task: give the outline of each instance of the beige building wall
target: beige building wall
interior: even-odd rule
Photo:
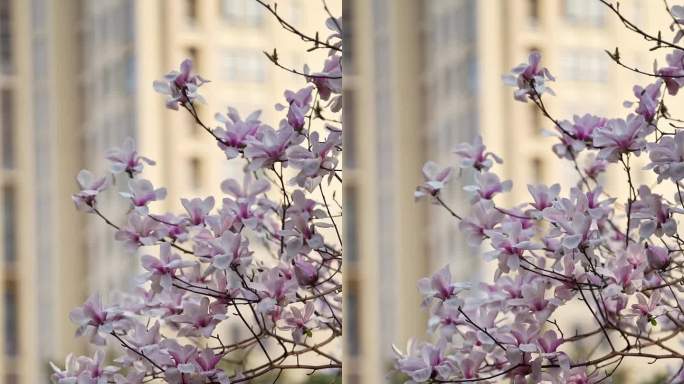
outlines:
[[[345,370],[352,383],[386,383],[392,342],[403,348],[409,335],[424,337],[426,319],[418,304],[415,281],[448,263],[457,279],[491,279],[492,268],[480,262],[478,250],[469,249],[457,228],[457,223],[442,209],[424,202],[413,204],[412,191],[420,181],[419,170],[428,158],[444,165],[454,165],[453,147],[461,141],[471,141],[479,132],[490,150],[502,155],[505,165],[494,168],[503,178],[515,180],[514,192],[502,197],[498,203],[507,207],[529,198],[526,184],[560,182],[566,190],[578,180],[574,170],[556,159],[550,149],[555,140],[540,133],[553,127],[535,111],[532,104],[513,100],[512,89],[502,85],[501,76],[526,59],[531,49],[541,50],[544,63],[559,80],[551,85],[557,97],[545,96],[545,102],[558,119],[571,119],[573,114],[593,113],[611,118],[625,116],[628,110],[621,105],[624,100],[633,100],[632,85],[651,82],[616,66],[602,50],[619,46],[622,57],[631,64],[649,70],[653,64],[643,40],[623,28],[617,19],[598,1],[580,0],[439,0],[399,3],[384,0],[345,2],[345,21],[352,50],[345,67],[347,155],[355,153],[355,162],[345,165],[347,249],[358,239],[357,262],[347,261],[345,294],[347,330]],[[638,0],[620,2],[628,17],[648,30],[666,29],[670,21],[661,4]],[[469,180],[453,179],[445,199],[458,211],[467,212],[468,196],[459,189]],[[612,190],[619,190],[624,175],[614,166],[607,183]],[[357,318],[359,332],[350,331]],[[348,204],[353,190],[354,204]],[[671,100],[673,107],[681,101]]]

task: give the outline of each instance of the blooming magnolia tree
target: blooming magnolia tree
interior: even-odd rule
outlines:
[[[99,348],[93,357],[68,357],[64,369],[54,366],[53,383],[139,383],[155,381],[173,383],[244,383],[268,374],[277,381],[283,371],[297,369],[307,372],[341,368],[338,340],[342,332],[341,295],[342,244],[338,227],[342,208],[333,195],[343,178],[338,161],[342,151],[341,122],[333,118],[341,109],[341,22],[322,4],[330,17],[325,25],[332,31],[325,41],[300,31],[281,17],[275,4],[258,1],[284,28],[312,45],[310,50],[325,49],[328,53],[321,72],[311,73],[307,67],[300,71],[282,65],[275,50],[266,56],[278,66],[303,77],[303,88],[284,91],[284,102],[274,107],[283,117],[274,128],[261,121],[259,110],[244,118],[232,107],[226,115],[216,114],[218,126],[213,128],[201,119],[195,106],[205,102],[198,91],[209,81],[194,73],[190,59],[153,85],[157,91],[167,96],[166,107],[191,115],[195,122],[213,138],[229,163],[243,170],[243,179],[217,180],[223,195],[181,199],[183,214],[154,212],[148,204],[166,199],[166,191],[144,178],[144,167],[156,164],[138,153],[132,139],[106,153],[110,173],[101,177],[83,169],[77,177],[80,190],[72,196],[78,209],[99,217],[113,229],[113,236],[135,255],[140,255],[140,287],[117,302],[104,303],[97,293],[69,315],[78,326],[77,334],[88,337],[91,344],[119,351],[106,363],[104,349]],[[99,209],[100,193],[116,185],[126,188],[118,194],[131,206],[120,224]],[[242,328],[243,340],[227,337],[225,324],[231,323]]]
[[[530,54],[529,61],[515,68],[503,80],[515,88],[514,96],[517,101],[533,103],[551,123],[558,142],[551,149],[560,159],[570,162],[578,176],[578,184],[564,192],[559,185],[528,185],[529,198],[510,208],[497,205],[495,197],[511,190],[511,181],[504,181],[492,170],[502,159],[487,150],[479,137],[473,144],[461,144],[455,150],[458,172],[474,183],[463,188],[472,194],[470,213],[459,214],[440,197],[455,170],[428,162],[423,170],[426,182],[417,188],[416,198],[429,200],[447,210],[471,244],[484,250],[483,260],[496,263],[493,282],[475,285],[453,282],[447,266],[417,284],[429,313],[429,342],[410,342],[404,353],[396,349],[396,368],[410,377],[409,383],[421,382],[444,383],[509,381],[516,383],[606,383],[623,362],[670,360],[672,369],[666,382],[684,384],[684,352],[679,335],[684,328],[684,309],[681,302],[684,289],[684,241],[677,225],[684,211],[684,126],[666,107],[667,97],[676,95],[684,85],[684,47],[679,42],[684,33],[684,7],[667,7],[676,36],[669,41],[659,32],[646,32],[624,16],[617,3],[601,1],[627,28],[654,45],[652,51],[666,50],[665,65],[654,64],[653,73],[623,63],[618,49],[608,54],[618,65],[643,75],[648,84],[634,87],[635,101],[625,102],[626,117],[608,118],[586,114],[567,120],[557,119],[544,103],[553,92],[547,85],[556,79],[542,66],[539,52]],[[626,202],[610,196],[602,186],[604,172],[623,173]],[[651,186],[634,184],[634,157],[648,157],[646,171],[654,173],[658,181]],[[587,330],[568,329],[559,319],[570,311],[581,314]]]

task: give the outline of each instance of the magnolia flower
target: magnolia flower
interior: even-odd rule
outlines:
[[[414,195],[415,199],[419,199],[428,196],[436,196],[443,189],[450,178],[453,170],[452,167],[441,168],[435,163],[429,160],[423,167],[422,172],[425,182],[416,188]]]
[[[586,164],[584,168],[584,172],[587,177],[595,180],[601,173],[605,172],[608,162],[605,160],[597,158],[593,153],[586,157]]]
[[[213,265],[220,270],[231,268],[243,273],[252,260],[251,253],[248,248],[248,243],[247,239],[243,239],[240,233],[234,233],[226,230],[219,238],[212,241],[211,242],[215,252],[211,260]]]
[[[493,203],[489,200],[481,200],[471,206],[471,210],[470,214],[464,217],[459,223],[459,228],[466,236],[469,245],[474,246],[478,246],[486,237],[485,233],[493,228],[502,221],[504,214],[500,211],[494,208]]]
[[[658,176],[657,180],[660,182],[664,179],[668,178],[675,182],[684,179],[684,131],[678,130],[674,136],[662,136],[659,141],[655,143],[650,143],[647,145],[651,162],[645,169],[652,169]]]
[[[172,316],[168,319],[182,325],[178,332],[178,336],[199,336],[210,337],[215,327],[227,317],[223,314],[210,312],[210,302],[208,297],[204,296],[199,301],[199,303],[187,300],[183,304],[183,312],[178,315]]]
[[[647,246],[646,250],[646,254],[649,266],[656,270],[664,270],[669,265],[671,261],[669,249],[665,248],[656,246]]]
[[[651,193],[651,189],[644,185],[638,189],[639,198],[632,203],[631,211],[631,215],[634,220],[632,226],[639,226],[639,234],[642,239],[646,239],[655,233],[659,238],[665,235],[671,236],[675,234],[677,230],[677,224],[672,216],[672,212],[679,212],[679,210],[671,208],[666,202],[664,202],[661,195]]]
[[[313,264],[309,262],[303,257],[298,256],[293,259],[293,265],[294,273],[298,283],[301,287],[310,286],[314,286],[318,280],[319,276],[319,271]]]
[[[59,384],[102,384],[110,382],[119,368],[112,366],[104,366],[104,351],[98,349],[92,358],[82,356],[75,358],[71,354],[67,356],[64,370],[60,370],[54,363],[50,363],[52,369],[54,373],[51,377],[52,381]]]
[[[152,281],[152,289],[158,293],[162,289],[168,289],[172,287],[173,281],[177,270],[183,268],[191,266],[196,263],[189,260],[183,260],[178,254],[172,253],[171,246],[167,243],[163,243],[160,248],[160,254],[159,258],[149,255],[143,255],[141,258],[141,265],[148,272],[141,276],[143,279]]]
[[[656,73],[662,76],[661,79],[663,80],[670,95],[676,95],[681,87],[684,85],[684,51],[677,49],[666,56],[666,60],[669,66],[658,69]]]
[[[541,54],[535,51],[530,54],[527,64],[523,63],[512,69],[510,74],[503,76],[503,80],[506,85],[517,87],[517,89],[514,93],[514,98],[519,101],[526,102],[528,98],[532,99],[536,97],[540,97],[544,92],[555,95],[552,89],[547,87],[545,81],[555,81],[555,79],[547,69],[540,66]]]
[[[502,159],[492,152],[487,152],[486,148],[482,142],[482,137],[478,135],[472,144],[468,143],[462,143],[457,146],[454,151],[459,161],[459,168],[473,168],[478,171],[488,171],[493,164],[492,159],[499,164],[502,163]]]
[[[267,126],[263,126],[258,137],[251,137],[246,140],[246,146],[244,150],[244,155],[251,161],[248,167],[251,171],[261,168],[269,168],[275,163],[287,160],[286,153],[287,149],[291,146],[296,145],[303,141],[304,137],[296,132],[290,125],[286,124],[276,130]]]
[[[142,172],[143,168],[143,162],[149,165],[155,165],[156,163],[147,157],[139,156],[136,149],[134,140],[130,137],[125,139],[122,147],[114,147],[106,152],[106,159],[110,161],[111,163],[110,169],[113,174],[117,174],[125,172],[131,177]]]
[[[332,112],[337,112],[341,109],[342,105],[341,97],[339,97],[342,91],[342,76],[341,55],[335,54],[325,60],[323,71],[309,74],[309,69],[306,64],[304,68],[304,73],[307,74],[307,79],[315,85],[322,100],[326,101],[330,99],[329,105]],[[331,99],[331,95],[337,95]]]
[[[78,209],[87,212],[93,212],[96,206],[96,198],[99,193],[107,189],[111,183],[110,178],[106,177],[98,178],[96,179],[90,171],[86,170],[81,170],[77,177],[77,181],[80,191],[72,195],[72,199]]]
[[[288,124],[297,131],[299,131],[304,128],[306,114],[309,112],[312,99],[312,93],[313,87],[307,86],[295,92],[287,89],[284,93],[285,98],[287,101],[287,106],[279,103],[275,106],[276,111],[281,111],[288,107],[287,120]]]
[[[636,294],[636,296],[638,303],[631,305],[631,313],[637,317],[637,324],[641,330],[645,330],[648,323],[654,326],[656,325],[656,318],[665,313],[665,308],[660,305],[661,297],[660,292],[656,290],[651,293],[649,298],[640,292]]]
[[[176,71],[172,71],[165,75],[163,80],[158,80],[153,82],[153,88],[158,92],[169,96],[166,103],[168,109],[178,110],[178,104],[184,105],[195,102],[205,103],[204,99],[198,92],[199,87],[209,81],[204,79],[200,76],[192,73],[192,60],[186,59],[180,64],[180,72]]]
[[[539,185],[528,185],[528,189],[534,201],[530,205],[536,210],[540,212],[546,208],[551,207],[553,203],[557,198],[560,192],[560,184],[555,184],[550,187],[543,185],[537,184]]]
[[[213,208],[215,203],[215,198],[211,196],[204,199],[197,198],[193,198],[192,200],[185,199],[181,199],[181,203],[186,210],[188,214],[188,218],[189,224],[194,226],[203,225],[207,216]]]
[[[295,146],[288,148],[287,153],[289,164],[300,171],[290,182],[311,191],[319,185],[321,180],[324,175],[328,174],[328,183],[334,177],[338,163],[339,148],[342,144],[342,131],[331,131],[324,142],[319,142],[319,136],[318,132],[312,132],[310,136],[311,148],[307,149],[301,146]]]
[[[213,132],[219,140],[217,141],[218,145],[225,153],[228,159],[232,159],[238,157],[241,152],[247,144],[248,139],[256,137],[259,129],[262,125],[259,119],[261,112],[260,110],[253,112],[243,121],[235,108],[228,107],[228,111],[227,116],[217,113],[214,118],[225,126],[223,128],[219,127],[215,128]]]
[[[640,115],[648,122],[652,121],[656,114],[660,98],[660,88],[662,84],[662,80],[658,79],[655,83],[649,85],[645,88],[638,86],[634,86],[633,91],[638,100],[638,106],[635,112]],[[629,101],[626,101],[622,104],[626,107],[631,107],[633,103]]]
[[[422,305],[425,306],[429,305],[435,298],[443,302],[448,301],[455,298],[458,293],[464,289],[470,287],[466,284],[462,284],[452,283],[451,273],[448,266],[445,266],[438,271],[430,278],[423,278],[418,281],[418,288],[423,297]]]
[[[70,320],[78,326],[75,336],[80,336],[88,332],[90,333],[90,342],[97,345],[105,345],[105,336],[117,329],[126,328],[127,320],[122,311],[116,307],[104,308],[101,301],[99,294],[92,294],[82,306],[71,311],[69,315]]]
[[[306,303],[303,311],[295,306],[289,306],[284,313],[283,317],[277,321],[278,329],[291,331],[293,339],[296,343],[302,343],[304,340],[304,335],[311,336],[311,331],[318,326],[318,322],[314,315],[314,309],[315,311],[313,300]]]
[[[626,120],[620,119],[610,119],[605,126],[596,129],[593,136],[593,146],[600,149],[598,157],[606,160],[610,162],[617,162],[623,153],[632,152],[638,155],[646,146],[645,137],[653,132],[654,128],[647,123],[642,116],[638,115],[630,114]]]
[[[167,195],[166,188],[155,189],[150,181],[145,179],[131,179],[128,184],[129,186],[129,192],[120,192],[120,195],[130,199],[132,204],[136,211],[142,214],[148,214],[148,209],[147,204],[153,201],[163,200]]]
[[[268,313],[276,310],[276,306],[283,306],[293,301],[295,296],[298,285],[296,280],[283,275],[281,270],[277,268],[263,270],[257,282],[251,284],[251,286],[258,294],[261,299],[257,307],[257,311],[263,313]]]
[[[135,251],[138,247],[154,244],[165,236],[166,230],[161,223],[148,216],[140,216],[134,211],[128,215],[128,222],[117,231],[114,236],[116,240],[124,242],[124,246],[130,251]]]
[[[486,200],[492,200],[495,195],[502,192],[510,191],[512,187],[512,181],[508,180],[501,182],[499,178],[496,174],[489,172],[479,174],[475,174],[475,178],[476,184],[463,187],[464,190],[469,192],[474,193],[473,202],[477,202],[481,199]]]
[[[604,118],[588,114],[581,116],[573,115],[573,122],[565,120],[559,123],[561,129],[560,139],[560,143],[554,144],[551,148],[559,158],[565,158],[571,160],[577,157],[577,154],[585,149],[587,145],[592,143],[594,131],[598,128],[604,127],[608,120]]]
[[[396,363],[396,368],[410,377],[416,382],[425,382],[432,378],[445,380],[451,375],[455,368],[453,358],[449,357],[445,352],[446,346],[444,342],[435,345],[417,342],[413,340],[409,340],[405,356],[393,345],[393,349],[397,358]]]

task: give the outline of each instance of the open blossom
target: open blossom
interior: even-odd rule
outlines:
[[[406,354],[402,354],[395,346],[394,351],[397,357],[396,362],[396,366],[398,370],[408,375],[413,380],[418,383],[425,382],[432,378],[447,380],[455,368],[455,363],[451,357],[445,353],[446,343],[441,343],[437,345],[433,345],[426,343],[422,343],[411,340],[408,343]]]
[[[214,197],[211,196],[204,199],[196,198],[191,200],[185,199],[181,199],[181,203],[186,210],[188,217],[189,224],[193,226],[203,225],[206,219],[210,212],[214,208],[215,201]]]
[[[342,88],[342,76],[341,55],[336,54],[328,57],[324,63],[324,67],[322,71],[309,74],[308,66],[305,66],[304,71],[307,75],[307,79],[315,85],[318,91],[320,99],[329,102],[331,112],[338,112],[342,107],[342,100],[341,96]]]
[[[135,251],[139,246],[152,245],[161,239],[166,235],[166,230],[161,223],[148,216],[141,216],[134,211],[128,215],[128,220],[127,224],[121,227],[115,234],[115,239],[123,242],[125,247],[130,251]]]
[[[169,95],[166,104],[168,109],[178,110],[179,103],[183,105],[197,101],[201,103],[205,103],[203,97],[199,95],[198,90],[204,83],[209,82],[200,76],[192,73],[192,60],[186,59],[180,64],[180,71],[172,71],[165,75],[163,80],[158,80],[153,82],[154,89],[161,94]]]
[[[147,272],[142,276],[147,280],[152,281],[152,288],[156,291],[160,291],[161,288],[168,289],[172,287],[173,279],[176,275],[176,270],[191,266],[196,263],[189,260],[183,260],[179,255],[172,252],[170,244],[162,244],[160,248],[160,254],[159,258],[149,255],[143,255],[141,258],[141,265]]]
[[[473,168],[479,171],[486,171],[490,169],[494,161],[498,163],[502,163],[502,159],[492,152],[487,152],[485,146],[482,142],[482,137],[478,135],[475,139],[473,143],[462,143],[457,146],[454,151],[459,161],[459,168]]]
[[[51,363],[51,367],[54,373],[51,377],[52,381],[58,384],[101,384],[110,382],[119,368],[112,366],[104,366],[104,351],[98,349],[92,358],[84,356],[75,357],[71,354],[67,356],[64,370],[59,369],[55,364]]]
[[[127,323],[127,319],[122,310],[116,307],[105,308],[102,303],[100,296],[97,294],[92,294],[82,306],[71,311],[69,315],[70,320],[78,326],[76,333],[77,337],[90,331],[91,343],[98,345],[105,345],[105,336],[115,330],[125,326]]]
[[[660,237],[664,235],[673,236],[677,230],[677,224],[672,215],[673,212],[680,212],[680,210],[670,207],[663,199],[661,195],[653,194],[647,186],[642,185],[638,191],[639,197],[632,205],[632,216],[635,225],[639,227],[639,233],[641,238],[645,239],[654,234]]]
[[[519,101],[526,102],[528,98],[532,99],[546,92],[554,96],[554,91],[546,86],[546,81],[555,81],[555,79],[547,69],[540,66],[541,54],[535,51],[529,55],[528,63],[523,63],[512,69],[511,73],[503,77],[504,83],[509,86],[518,87],[514,93],[514,98]]]
[[[486,237],[485,232],[492,229],[502,221],[504,214],[498,210],[494,208],[493,203],[489,200],[481,200],[471,206],[471,211],[469,215],[463,218],[463,219],[459,224],[459,229],[466,235],[469,245],[474,246],[478,246]]]
[[[229,268],[236,269],[241,272],[244,272],[245,268],[252,262],[251,253],[248,248],[248,241],[242,237],[240,233],[234,233],[226,230],[218,239],[211,241],[214,250],[212,258],[212,263],[215,267],[223,270]]]
[[[660,88],[662,84],[662,80],[658,79],[655,83],[648,85],[645,89],[638,85],[633,87],[633,91],[638,100],[638,106],[635,112],[639,115],[643,116],[647,122],[651,122],[656,114],[660,98]],[[623,103],[625,107],[631,107],[633,103],[628,100]]]
[[[486,173],[476,174],[475,177],[476,184],[472,185],[466,185],[463,189],[474,194],[473,202],[475,202],[481,199],[486,200],[492,200],[496,194],[504,192],[510,191],[512,187],[512,181],[508,180],[501,182],[499,178],[496,174],[487,171]]]
[[[631,312],[638,317],[637,324],[641,330],[646,329],[647,324],[656,325],[656,318],[665,313],[665,308],[660,305],[661,299],[660,292],[656,291],[650,294],[650,299],[641,293],[637,293],[636,296],[638,303],[631,305]]]
[[[143,168],[143,162],[149,165],[155,165],[156,163],[147,157],[139,156],[137,152],[134,140],[130,137],[125,139],[123,144],[120,148],[116,147],[111,149],[106,152],[106,159],[110,161],[111,163],[110,169],[112,173],[117,174],[125,172],[131,177],[142,172]]]
[[[423,305],[425,306],[430,304],[435,299],[444,302],[456,298],[456,295],[463,289],[468,287],[468,284],[452,283],[451,273],[448,266],[445,266],[434,274],[431,278],[423,278],[418,281],[418,288],[423,297]]]
[[[649,156],[651,162],[646,169],[652,169],[658,176],[658,183],[667,178],[677,182],[684,179],[684,131],[678,130],[674,136],[662,136],[658,142],[648,144]]]
[[[222,127],[218,127],[213,130],[214,135],[218,138],[217,144],[225,153],[228,159],[237,158],[246,145],[249,138],[254,138],[262,124],[259,118],[262,111],[259,110],[252,112],[243,122],[238,111],[232,107],[228,107],[228,112],[226,116],[219,113],[215,114],[215,119],[224,125]]]
[[[311,149],[307,149],[301,146],[293,146],[288,149],[287,154],[289,164],[300,171],[291,181],[299,186],[311,191],[318,186],[323,176],[328,175],[329,182],[335,174],[339,162],[338,157],[339,151],[338,149],[342,143],[342,131],[331,130],[328,135],[325,141],[319,141],[319,135],[317,131],[310,134]]]
[[[604,118],[588,114],[581,116],[573,115],[573,122],[565,120],[559,123],[561,128],[560,143],[554,144],[552,148],[555,154],[559,157],[571,160],[576,157],[578,153],[584,150],[593,140],[593,133],[598,128],[604,127],[608,120]]]
[[[226,318],[225,314],[217,313],[213,313],[210,309],[210,300],[206,297],[202,297],[198,303],[187,300],[183,304],[183,310],[181,314],[168,318],[172,321],[181,324],[181,328],[178,332],[179,336],[199,336],[210,337],[215,327]]]
[[[681,87],[684,85],[684,50],[676,49],[666,56],[666,60],[668,64],[668,67],[659,68],[657,72],[658,74],[663,76],[662,78],[670,95],[676,95]]]
[[[423,167],[422,172],[425,182],[421,185],[417,187],[414,196],[417,199],[428,196],[436,196],[442,188],[443,189],[450,178],[453,171],[453,167],[440,168],[440,166],[429,160]]]
[[[284,110],[286,107],[288,109],[287,118],[287,122],[297,131],[303,129],[305,124],[305,117],[311,107],[313,87],[307,86],[295,92],[288,90],[285,91],[284,95],[288,103],[287,105],[280,104],[276,104],[275,108],[279,111]]]
[[[87,212],[92,212],[96,205],[96,198],[99,193],[105,190],[110,186],[111,182],[109,177],[96,178],[89,170],[81,170],[77,177],[77,181],[80,191],[72,195],[72,199],[78,209]]]
[[[155,189],[150,181],[145,179],[133,179],[129,181],[129,192],[120,192],[121,196],[129,198],[135,210],[142,214],[148,214],[148,209],[147,204],[154,201],[163,200],[166,196],[166,188]]]
[[[598,157],[614,163],[619,160],[620,156],[624,153],[632,152],[638,155],[646,146],[645,137],[653,132],[654,128],[648,124],[641,115],[630,114],[626,120],[620,119],[612,119],[608,121],[605,127],[601,127],[596,130],[593,136],[593,146],[600,149]]]
[[[535,185],[528,185],[528,189],[533,199],[533,202],[529,204],[536,210],[540,212],[547,208],[552,206],[554,201],[557,199],[560,192],[560,184],[555,184],[549,187],[541,184]]]
[[[261,168],[268,168],[277,162],[282,162],[287,160],[286,153],[287,149],[302,142],[304,137],[295,131],[289,124],[285,124],[277,130],[267,126],[263,126],[258,136],[248,138],[244,152],[245,157],[250,160],[249,169],[254,170]]]
[[[278,320],[277,325],[279,329],[292,331],[292,336],[295,342],[300,343],[304,341],[304,335],[311,335],[311,330],[318,326],[318,322],[314,314],[315,309],[313,301],[308,301],[303,309],[303,310],[293,305],[288,307],[281,319]]]

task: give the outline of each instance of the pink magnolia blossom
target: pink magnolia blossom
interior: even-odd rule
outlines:
[[[152,160],[146,157],[138,155],[134,140],[130,137],[125,139],[122,146],[113,148],[106,152],[106,159],[110,161],[111,163],[110,169],[113,174],[126,173],[131,177],[141,173],[143,169],[143,162],[149,165],[155,165],[156,163]]]
[[[662,80],[658,79],[655,83],[651,84],[644,88],[640,86],[634,86],[633,91],[635,96],[638,100],[638,106],[635,112],[643,117],[647,122],[651,122],[655,116],[660,98],[660,88],[662,84]],[[631,107],[633,103],[629,101],[624,101],[624,107]]]
[[[425,182],[417,188],[414,194],[415,199],[419,199],[428,196],[436,196],[449,180],[453,171],[453,167],[441,168],[435,163],[429,160],[423,167],[422,172]]]
[[[545,93],[554,94],[553,89],[546,87],[546,81],[555,81],[555,79],[547,69],[540,66],[541,58],[541,53],[534,51],[529,56],[528,63],[523,63],[512,69],[510,74],[503,76],[504,83],[509,86],[518,87],[514,93],[514,98],[519,101],[526,102],[528,98],[533,99],[540,96]]]
[[[107,189],[111,183],[110,178],[106,177],[99,178],[95,178],[91,172],[87,170],[81,170],[77,177],[77,181],[80,191],[72,195],[72,199],[78,209],[87,212],[92,212],[96,206],[96,201],[97,195]]]
[[[297,131],[303,129],[305,124],[305,117],[311,108],[313,86],[307,86],[295,92],[286,89],[284,95],[288,105],[276,104],[275,109],[280,111],[288,108],[287,119],[288,124]]]
[[[497,155],[491,152],[487,152],[485,146],[482,141],[482,137],[478,135],[475,139],[473,143],[464,143],[457,145],[454,151],[459,161],[459,168],[473,168],[479,171],[487,171],[493,166],[493,161],[500,164],[503,161]]]
[[[653,128],[639,115],[630,114],[626,120],[620,119],[612,119],[608,121],[605,127],[601,127],[596,130],[593,136],[593,145],[600,149],[598,157],[611,162],[616,162],[623,153],[634,153],[638,155],[646,146],[645,136],[653,132]]]
[[[204,99],[198,92],[200,86],[209,81],[204,79],[200,76],[192,73],[192,60],[186,59],[180,64],[180,72],[176,71],[172,71],[165,75],[163,80],[158,80],[153,82],[153,86],[156,91],[162,94],[169,95],[166,104],[168,109],[178,110],[178,104],[184,105],[195,102],[205,103]]]
[[[147,205],[151,202],[155,201],[162,200],[166,197],[166,188],[153,189],[154,187],[150,181],[145,179],[133,179],[129,181],[129,192],[120,192],[121,196],[125,197],[130,199],[132,204],[136,211],[142,214],[148,214],[148,209]]]
[[[278,320],[277,324],[279,329],[291,331],[292,333],[293,340],[298,343],[303,343],[305,335],[310,336],[311,334],[311,330],[318,326],[318,322],[314,314],[314,310],[315,310],[313,301],[308,301],[302,310],[293,305],[289,306],[286,310],[282,318]]]
[[[225,153],[228,159],[232,159],[238,157],[247,144],[248,139],[255,138],[262,124],[259,118],[262,111],[257,111],[253,112],[243,121],[240,116],[239,112],[235,108],[228,107],[227,117],[217,112],[215,119],[225,126],[213,129],[213,133],[219,138],[218,145]]]
[[[76,335],[79,336],[89,332],[91,337],[91,342],[97,345],[104,345],[105,341],[104,337],[108,334],[126,325],[127,319],[122,310],[116,307],[105,308],[102,304],[99,294],[92,294],[82,306],[71,311],[69,315],[70,320],[78,326]]]
[[[676,182],[684,179],[684,131],[677,131],[674,136],[664,136],[656,143],[648,143],[649,157],[651,162],[646,169],[652,169],[658,176],[658,182],[662,182],[666,178]]]

